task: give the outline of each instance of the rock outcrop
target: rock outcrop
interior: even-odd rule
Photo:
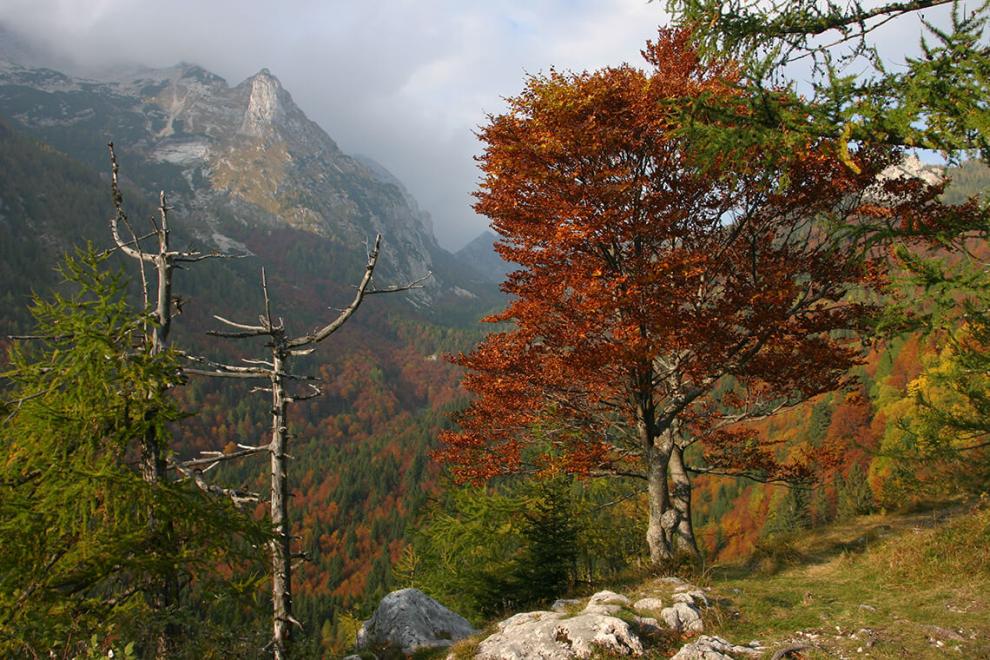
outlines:
[[[660,613],[660,619],[671,629],[678,633],[691,632],[698,633],[703,632],[704,626],[700,612],[694,605],[682,602],[676,602],[671,606],[663,609]]]
[[[406,655],[424,648],[446,647],[477,632],[467,620],[447,608],[417,589],[403,589],[386,595],[370,619],[364,623],[358,634],[357,645],[360,649],[381,646],[396,648]]]
[[[756,645],[744,646],[735,645],[717,636],[702,636],[683,647],[673,656],[671,660],[739,660],[743,658],[758,657],[762,654],[762,649]]]
[[[626,622],[610,615],[592,612],[585,612],[573,617],[557,612],[537,611],[516,615],[498,624],[498,631],[484,640],[479,646],[476,656],[477,660],[568,660],[572,658],[588,658],[599,652],[622,656],[640,656],[643,652],[643,645]]]
[[[660,579],[638,594],[637,601],[615,591],[599,591],[586,600],[562,599],[555,602],[552,611],[534,611],[517,614],[498,623],[496,631],[480,642],[473,656],[478,660],[569,660],[577,658],[643,656],[650,644],[669,643],[672,634],[690,637],[703,631],[702,611],[709,607],[710,596],[704,590],[677,578]],[[446,646],[475,632],[467,622],[415,589],[406,589],[388,595],[359,633],[359,648],[390,646],[408,654],[420,648]],[[759,656],[763,650],[756,641],[744,646],[737,646],[719,637],[701,635],[681,648],[674,657],[680,660],[740,660]]]
[[[584,609],[587,613],[613,614],[630,605],[630,601],[626,596],[610,591],[606,590],[598,592],[590,597]]]

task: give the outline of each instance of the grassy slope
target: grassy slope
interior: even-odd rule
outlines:
[[[797,644],[807,645],[798,657],[809,658],[990,658],[990,501],[985,496],[981,502],[940,507],[927,512],[866,516],[780,541],[743,563],[710,567],[703,575],[686,578],[710,589],[714,606],[705,612],[706,634],[721,636],[738,645],[759,639],[769,659],[776,650]],[[635,598],[664,591],[653,578],[619,585],[601,585]],[[668,658],[680,645],[668,639],[654,639],[645,657]],[[479,636],[454,646],[456,658],[470,658],[480,639],[494,631],[492,624]],[[446,652],[435,651],[417,654],[416,658],[446,657]]]
[[[710,587],[732,600],[732,606],[713,611],[712,631],[738,643],[757,638],[772,649],[786,645],[787,640],[804,641],[821,649],[808,651],[810,657],[863,656],[887,658],[941,657],[947,654],[967,658],[990,658],[990,508],[985,500],[980,506],[964,505],[915,514],[867,516],[802,536],[784,549],[743,565],[719,567],[710,572]],[[796,636],[799,630],[814,636]],[[782,563],[789,564],[773,572]]]

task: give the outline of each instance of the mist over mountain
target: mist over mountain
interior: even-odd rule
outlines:
[[[455,254],[462,261],[469,264],[486,278],[488,282],[498,283],[504,280],[506,275],[514,269],[514,265],[506,261],[494,250],[494,242],[499,238],[491,230],[485,230]]]
[[[450,258],[437,243],[429,217],[394,176],[375,162],[343,154],[334,140],[300,110],[278,79],[265,69],[235,86],[201,67],[185,63],[166,69],[139,69],[117,73],[114,80],[81,79],[50,69],[24,66],[7,60],[0,62],[0,113],[26,132],[99,171],[106,169],[106,141],[115,141],[124,175],[145,190],[165,190],[197,240],[208,246],[226,249],[244,246],[235,236],[239,227],[290,228],[324,238],[338,248],[357,254],[376,233],[384,235],[381,277],[396,281],[409,281],[434,273],[412,299],[423,305],[463,287],[457,275],[448,273]]]

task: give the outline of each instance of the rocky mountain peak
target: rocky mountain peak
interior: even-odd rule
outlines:
[[[244,82],[250,89],[247,106],[239,133],[256,137],[264,137],[272,131],[273,125],[279,122],[286,114],[281,97],[288,96],[277,79],[270,72],[266,67]]]
[[[494,249],[494,244],[500,237],[490,230],[486,229],[455,254],[462,262],[471,264],[474,269],[485,277],[486,281],[497,283],[503,281],[508,273],[515,269],[515,265],[505,261]]]
[[[220,248],[243,229],[273,231],[283,228],[314,234],[346,251],[358,254],[376,233],[383,234],[381,281],[409,282],[437,269],[435,258],[453,268],[454,259],[438,247],[429,218],[399,181],[380,165],[363,163],[341,151],[331,137],[305,115],[276,77],[266,68],[235,86],[197,65],[183,63],[166,69],[133,68],[97,79],[85,79],[16,65],[0,66],[0,112],[36,137],[97,168],[105,168],[106,142],[113,139],[133,181],[149,189],[170,191],[172,201],[190,221],[196,238]],[[440,294],[458,289],[439,275],[408,296],[412,303],[428,303]]]

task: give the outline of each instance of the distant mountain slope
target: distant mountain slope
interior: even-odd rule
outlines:
[[[55,269],[63,253],[88,241],[101,246],[108,243],[107,224],[101,220],[110,217],[111,207],[106,181],[90,168],[69,158],[49,146],[22,135],[0,116],[0,236],[0,323],[0,336],[22,330],[28,317],[27,310],[33,292],[42,293],[56,285],[58,278]],[[151,214],[152,208],[136,198],[132,209],[140,216]]]
[[[506,275],[514,269],[513,264],[507,262],[494,250],[493,245],[498,237],[493,232],[486,230],[454,254],[461,262],[468,264],[480,273],[487,281],[497,283],[503,281]]]
[[[106,141],[116,142],[125,176],[146,190],[167,190],[182,215],[190,220],[190,231],[202,242],[224,247],[232,226],[291,228],[325,238],[339,248],[357,255],[376,232],[385,236],[381,272],[395,281],[415,279],[431,271],[435,275],[414,298],[425,305],[466,286],[434,264],[433,255],[439,251],[428,217],[396,179],[376,163],[373,167],[343,153],[332,139],[300,110],[280,83],[266,68],[234,87],[199,66],[183,64],[167,69],[141,69],[104,81],[78,79],[50,69],[29,68],[10,62],[0,62],[0,112],[32,135],[102,172],[106,167]],[[493,289],[482,287],[474,295],[491,298]]]

